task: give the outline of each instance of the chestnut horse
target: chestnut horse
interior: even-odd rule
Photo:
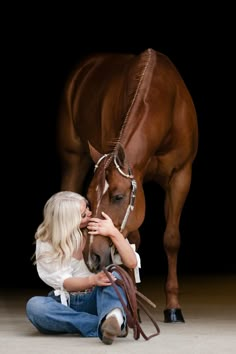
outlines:
[[[178,296],[179,289],[177,273],[177,258],[180,245],[180,235],[179,226],[182,210],[190,188],[192,173],[192,165],[198,149],[198,129],[196,112],[193,101],[187,88],[176,68],[167,56],[152,49],[148,49],[139,55],[129,54],[105,53],[92,55],[81,62],[68,79],[62,99],[58,123],[58,146],[62,169],[61,189],[83,193],[86,182],[87,197],[95,216],[101,217],[101,210],[107,213],[125,237],[139,246],[139,229],[145,217],[145,199],[143,187],[144,182],[155,181],[165,190],[164,210],[166,223],[163,240],[168,263],[168,272],[165,286],[166,304],[164,311],[164,322],[184,322]],[[111,263],[111,246],[105,236],[88,237],[85,258],[90,269],[95,272]],[[94,173],[90,173],[95,163]]]

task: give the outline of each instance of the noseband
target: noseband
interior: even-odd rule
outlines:
[[[125,215],[121,224],[120,231],[122,233],[127,223],[128,218],[131,211],[133,211],[134,207],[135,197],[136,199],[137,184],[136,179],[135,181],[133,174],[132,174],[129,166],[128,170],[128,174],[123,171],[122,170],[117,161],[116,156],[113,156],[113,161],[115,166],[118,171],[123,177],[128,178],[131,180],[131,190],[129,204],[126,210],[126,211]],[[94,172],[95,172],[102,160],[112,154],[103,154],[97,162],[94,168]]]

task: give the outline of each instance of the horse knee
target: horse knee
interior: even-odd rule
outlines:
[[[180,245],[180,237],[179,233],[180,232],[176,233],[172,232],[174,233],[165,233],[164,236],[163,245],[164,243],[164,249],[169,253],[177,253],[179,249]]]

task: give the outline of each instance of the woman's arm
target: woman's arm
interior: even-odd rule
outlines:
[[[106,274],[102,271],[96,274],[91,274],[90,276],[82,278],[80,277],[70,277],[64,280],[63,285],[64,289],[70,292],[85,291],[83,290],[89,289],[95,286],[106,286],[111,285],[111,283]],[[111,273],[110,275],[112,278],[114,282],[116,279]]]
[[[73,270],[71,266],[70,262],[63,265],[57,260],[53,259],[52,255],[52,246],[46,242],[42,242],[39,240],[37,240],[36,245],[36,254],[38,259],[36,264],[39,277],[49,286],[55,289],[61,289],[63,288],[68,291],[83,291],[86,289],[92,288],[94,286],[106,286],[111,284],[106,274],[102,271],[96,274],[92,273],[85,277],[73,277]],[[112,274],[111,276],[115,281],[115,278]],[[44,257],[41,255],[44,254]],[[45,252],[47,255],[46,257]]]
[[[100,235],[109,237],[112,241],[118,252],[122,260],[123,264],[129,268],[134,269],[137,265],[137,259],[134,251],[130,245],[120,232],[114,225],[110,217],[106,213],[102,212],[104,219],[95,218],[91,218],[89,223],[87,227],[89,231],[88,233],[92,235]]]

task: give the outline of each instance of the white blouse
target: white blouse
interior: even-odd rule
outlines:
[[[70,261],[62,265],[59,261],[55,260],[51,261],[51,255],[53,251],[51,244],[47,242],[42,242],[39,238],[36,242],[36,257],[37,261],[36,265],[38,274],[41,280],[54,289],[55,289],[54,293],[56,296],[61,295],[61,302],[65,305],[67,305],[67,301],[69,298],[69,293],[64,289],[63,284],[65,279],[73,277],[87,277],[92,274],[85,263],[84,259],[79,260],[72,257]],[[135,251],[137,261],[137,266],[135,270],[135,278],[136,282],[140,282],[139,272],[139,268],[141,268],[140,255]],[[117,264],[121,264],[122,262],[119,254],[112,252],[113,257],[112,258],[113,263]],[[43,254],[45,255],[48,251],[48,256],[38,257]],[[131,245],[134,250],[134,246],[136,245]]]

